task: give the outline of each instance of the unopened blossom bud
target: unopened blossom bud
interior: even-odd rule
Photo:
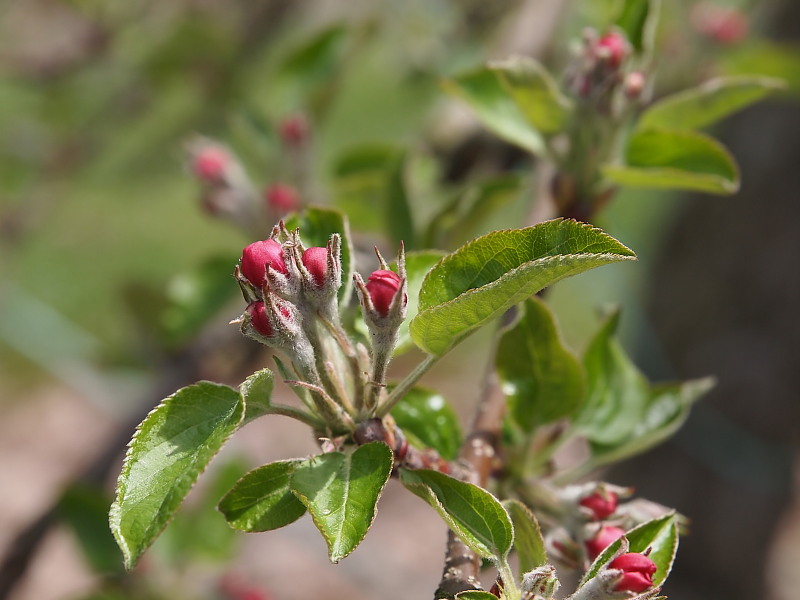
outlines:
[[[552,598],[560,587],[560,583],[557,577],[555,568],[548,564],[536,568],[529,572],[522,575],[521,589],[523,593],[523,597],[544,598]]]
[[[603,525],[599,528],[595,535],[591,538],[586,540],[584,544],[589,559],[593,561],[598,556],[611,544],[624,535],[625,531],[619,527]]]
[[[257,301],[249,304],[244,312],[250,317],[250,321],[254,329],[260,334],[269,338],[273,336],[274,331],[268,317],[265,304],[263,301]]]
[[[608,65],[615,69],[619,67],[627,56],[628,52],[628,43],[622,35],[616,32],[610,32],[599,39],[597,43],[598,54],[607,61]]]
[[[231,157],[225,149],[219,146],[208,145],[199,150],[193,157],[192,162],[192,169],[196,176],[207,183],[218,183],[222,181],[226,170],[231,161]]]
[[[282,245],[273,239],[267,239],[249,244],[243,251],[241,259],[241,272],[244,276],[253,286],[260,288],[264,286],[268,267],[284,274],[288,273],[284,260],[284,255]]]
[[[384,317],[388,315],[390,307],[394,298],[401,286],[402,282],[400,276],[396,273],[389,270],[382,269],[373,272],[369,277],[366,283],[366,287],[375,308],[380,315]]]
[[[622,575],[615,587],[615,591],[628,591],[636,593],[644,592],[653,586],[652,576],[656,572],[657,568],[656,564],[648,557],[639,553],[626,553],[613,560],[608,566],[608,568],[622,571]]]
[[[580,506],[583,506],[591,511],[595,519],[601,521],[606,519],[615,512],[618,504],[618,496],[614,492],[602,489],[597,489],[596,491],[582,498],[579,502]]]
[[[264,196],[269,210],[280,215],[284,215],[290,212],[297,210],[300,206],[300,199],[296,190],[291,186],[281,183],[277,183],[268,187],[264,192]]]
[[[626,97],[631,100],[635,100],[641,97],[646,83],[644,75],[639,71],[634,71],[627,74],[623,83],[623,91]]]
[[[327,248],[321,247],[312,247],[305,250],[302,256],[302,262],[310,274],[315,284],[320,288],[324,283],[326,278],[328,265],[328,252]]]
[[[288,116],[281,120],[279,127],[279,134],[283,142],[288,146],[299,146],[305,143],[308,138],[309,130],[308,122],[304,115],[298,113]]]
[[[748,35],[749,24],[745,15],[735,7],[722,6],[709,2],[701,2],[694,7],[690,14],[690,22],[695,30],[706,37],[719,44],[728,45],[739,43]]]

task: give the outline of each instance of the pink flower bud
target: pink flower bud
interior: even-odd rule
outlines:
[[[245,312],[250,316],[253,327],[257,332],[266,337],[273,337],[274,331],[267,315],[265,304],[263,301],[257,301],[249,304]]]
[[[285,184],[278,183],[272,185],[267,188],[264,194],[265,199],[269,208],[274,211],[282,215],[294,211],[300,207],[300,198],[295,188]]]
[[[633,100],[638,99],[642,94],[646,83],[644,75],[638,71],[632,71],[624,78],[623,90],[627,98]]]
[[[619,527],[611,526],[602,526],[593,537],[585,541],[585,546],[587,554],[590,560],[594,560],[598,556],[611,544],[624,535],[625,531]]]
[[[328,253],[327,248],[319,247],[311,247],[304,251],[302,258],[303,264],[312,276],[314,282],[318,287],[322,287],[326,279],[328,263],[327,264]]]
[[[225,171],[230,161],[230,157],[226,150],[217,146],[206,146],[193,157],[192,168],[197,177],[206,182],[211,183],[216,183],[222,180]]]
[[[271,238],[250,244],[243,251],[241,259],[241,272],[254,286],[259,288],[263,287],[266,281],[266,274],[268,266],[284,274],[288,273],[283,256],[283,250],[281,244]]]
[[[394,298],[401,285],[401,279],[399,275],[389,270],[377,270],[370,275],[366,284],[366,288],[369,294],[376,311],[382,316],[387,316],[391,305]]]
[[[702,2],[694,7],[690,15],[690,21],[695,30],[719,44],[728,45],[739,43],[748,35],[749,25],[746,17],[737,8],[718,5],[708,2]]]
[[[626,57],[628,52],[628,44],[623,36],[615,32],[611,32],[601,37],[597,43],[597,49],[602,51],[605,55],[608,63],[612,68],[618,68]]]
[[[615,493],[599,489],[593,493],[581,499],[578,503],[582,506],[589,509],[593,513],[595,520],[602,520],[606,519],[615,512],[618,504],[618,497]]]
[[[630,591],[636,593],[640,593],[645,591],[653,586],[652,575],[656,572],[657,568],[656,564],[648,557],[639,553],[627,553],[618,557],[609,564],[609,568],[621,570],[623,573],[622,577],[615,587],[615,591]]]
[[[309,127],[307,120],[303,115],[298,113],[286,117],[279,123],[279,134],[283,142],[289,146],[300,146],[308,139]]]

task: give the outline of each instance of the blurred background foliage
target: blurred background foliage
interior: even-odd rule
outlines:
[[[418,245],[456,246],[468,237],[496,227],[519,226],[542,187],[531,179],[531,159],[485,133],[465,108],[440,91],[443,78],[510,53],[535,54],[558,74],[583,26],[607,27],[616,0],[564,2],[527,0],[292,1],[134,0],[110,3],[99,0],[13,0],[0,5],[0,327],[0,401],[7,410],[25,401],[30,390],[49,385],[72,387],[115,419],[139,412],[142,399],[175,355],[186,350],[202,323],[180,311],[219,293],[218,278],[227,276],[231,294],[213,298],[216,326],[222,326],[240,310],[230,272],[249,236],[201,211],[199,187],[186,165],[185,142],[194,133],[223,141],[238,154],[259,189],[280,181],[297,186],[305,202],[337,206],[347,211],[362,247],[377,242],[390,255],[400,232],[389,206],[393,181],[402,178]],[[612,302],[623,305],[622,338],[654,377],[708,375],[680,358],[693,350],[660,342],[664,324],[652,312],[689,311],[695,294],[708,294],[711,312],[739,292],[711,273],[679,279],[673,295],[657,285],[672,263],[712,265],[704,253],[735,254],[731,247],[757,249],[766,231],[736,239],[714,236],[715,245],[689,244],[679,226],[690,204],[710,207],[689,239],[701,239],[733,213],[738,200],[638,191],[623,191],[596,222],[637,252],[643,265],[609,267],[560,284],[550,297],[570,344],[580,348],[597,324],[596,308]],[[797,122],[796,98],[800,92],[799,21],[792,1],[719,0],[713,4],[742,11],[747,29],[731,40],[701,26],[695,0],[666,1],[659,35],[655,97],[690,86],[718,74],[755,73],[783,78],[789,86],[772,113]],[[452,199],[474,194],[479,181],[505,176],[492,218],[477,211],[471,232],[458,231],[445,238],[426,237],[424,225]],[[773,219],[773,237],[785,239],[779,194],[797,196],[796,190],[778,187],[768,199],[749,183],[748,163],[760,158],[742,139],[767,151],[771,144],[761,131],[780,131],[782,121],[760,131],[742,126],[728,136],[743,167],[743,193]],[[313,144],[304,170],[297,170],[280,143],[279,122],[293,113],[307,117]],[[788,453],[762,444],[770,429],[750,438],[739,419],[731,436],[753,442],[777,468],[773,482],[780,502],[768,506],[776,516],[788,497]],[[62,498],[62,512],[85,532],[86,494],[79,490]],[[100,517],[88,526],[88,560],[102,573],[108,566],[89,538]],[[736,468],[723,459],[698,462],[712,473]],[[784,255],[788,283],[796,283],[797,256]],[[676,247],[691,247],[694,258],[681,260]],[[792,436],[783,431],[773,440],[782,443]],[[756,222],[746,209],[737,218]]]

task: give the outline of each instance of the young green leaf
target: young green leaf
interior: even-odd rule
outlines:
[[[554,220],[523,229],[497,231],[478,238],[443,258],[426,276],[420,294],[418,315],[410,323],[411,335],[417,345],[430,354],[442,355],[476,329],[502,315],[507,309],[561,279],[604,264],[635,259],[635,253],[597,228],[570,220]]]
[[[244,403],[245,413],[242,424],[245,424],[259,417],[270,413],[271,397],[274,385],[274,377],[272,373],[269,369],[263,369],[248,377],[240,386],[240,392]]]
[[[240,393],[230,387],[209,382],[199,382],[179,390],[154,409],[139,426],[131,441],[118,482],[116,499],[110,510],[110,526],[125,558],[126,567],[130,568],[165,527],[198,477],[228,438],[238,427],[243,417],[243,404]]]
[[[457,415],[453,409],[443,396],[431,390],[420,387],[415,387],[405,394],[403,398],[394,408],[391,413],[397,424],[403,431],[410,443],[419,448],[434,448],[444,459],[455,460],[461,444],[461,433]]]
[[[372,523],[376,514],[378,498],[391,473],[393,460],[391,448],[381,442],[372,442],[361,446],[349,455],[337,452],[319,455],[297,464],[289,479],[290,488],[311,515],[315,524],[327,543],[330,561],[335,563],[347,556],[360,544]]]
[[[772,78],[752,76],[739,76],[713,79],[705,82],[698,87],[676,93],[659,100],[644,112],[637,125],[640,130],[660,127],[672,129],[695,129],[708,126],[740,110],[785,87],[781,80]]]
[[[348,220],[344,213],[334,209],[318,207],[308,207],[303,211],[286,219],[286,225],[289,230],[299,227],[302,240],[306,247],[314,246],[325,247],[332,234],[337,233],[341,236],[342,286],[339,292],[339,301],[343,306],[348,303],[352,289],[352,277],[354,261],[354,257]]]
[[[461,592],[456,595],[456,600],[497,600],[497,596],[489,592],[482,590],[470,590]]]
[[[408,197],[405,177],[407,161],[405,153],[400,153],[399,157],[395,160],[389,174],[387,198],[386,230],[395,246],[404,242],[407,249],[412,250],[416,247],[416,237],[412,213]]]
[[[660,9],[660,0],[624,0],[619,14],[616,20],[616,24],[625,31],[627,38],[638,52],[651,51]]]
[[[717,194],[730,194],[736,192],[739,186],[739,171],[734,159],[722,145],[706,135],[691,131],[677,131],[662,129],[638,130],[630,139],[626,152],[626,166],[609,165],[602,168],[603,175],[613,182],[631,187],[687,189]]]
[[[248,532],[259,532],[277,529],[294,522],[306,512],[305,506],[295,497],[289,486],[289,475],[301,461],[297,460],[289,460],[270,463],[245,474],[220,501],[218,508],[232,528]]]
[[[519,573],[527,573],[538,567],[548,563],[543,536],[540,527],[536,518],[529,508],[519,501],[514,499],[503,501],[503,505],[511,518],[514,529],[514,547],[519,558]]]
[[[570,118],[572,107],[571,101],[561,93],[554,79],[544,66],[532,58],[516,56],[505,60],[491,63],[490,68],[495,71],[506,88],[522,114],[533,128],[546,136],[556,134],[564,130]]]
[[[502,505],[493,495],[479,487],[453,478],[437,471],[401,469],[401,481],[406,488],[432,506],[447,524],[461,539],[467,546],[481,556],[499,562],[505,559],[512,545],[514,537],[513,526],[507,512]]]
[[[532,127],[494,71],[487,67],[483,67],[449,80],[443,83],[444,90],[467,103],[475,112],[479,120],[491,131],[503,139],[539,156],[546,156],[546,146],[540,133]]]
[[[406,255],[407,290],[408,298],[408,303],[406,319],[401,323],[398,335],[398,341],[393,354],[398,355],[414,347],[414,343],[409,330],[409,323],[418,314],[418,302],[420,291],[424,278],[433,266],[444,256],[443,252],[433,250],[425,251],[411,252]],[[396,271],[396,265],[392,264],[392,269]]]
[[[653,577],[653,586],[660,586],[666,579],[672,567],[678,544],[678,533],[677,516],[672,513],[644,523],[627,532],[625,536],[629,543],[628,552],[642,553],[650,549],[649,558],[656,564],[657,570]],[[594,561],[581,580],[579,587],[584,585],[599,572],[602,567],[609,562],[622,543],[620,538],[608,546]]]
[[[121,553],[111,533],[107,527],[109,500],[106,496],[106,491],[99,486],[93,486],[83,483],[75,483],[66,489],[59,501],[57,509],[60,520],[71,528],[89,567],[97,575],[120,575],[124,569]]]
[[[585,388],[584,369],[576,357],[564,346],[557,329],[554,316],[542,301],[533,298],[526,301],[523,306],[524,312],[514,327],[504,333],[500,340],[496,356],[496,367],[509,407],[509,415],[523,430],[530,432],[538,425],[551,422],[571,415],[582,404]]]

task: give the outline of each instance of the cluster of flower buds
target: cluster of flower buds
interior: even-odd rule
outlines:
[[[379,253],[380,269],[371,274],[366,284],[358,273],[354,277],[366,323],[371,335],[372,351],[352,341],[341,327],[339,313],[339,291],[342,285],[341,236],[333,234],[325,247],[304,247],[298,230],[289,232],[282,221],[267,239],[252,243],[243,250],[235,275],[248,306],[238,320],[244,334],[277,350],[290,361],[300,381],[292,381],[314,397],[313,412],[336,430],[352,430],[357,422],[373,415],[385,388],[386,369],[397,339],[397,333],[406,313],[407,298],[404,257],[402,249],[398,258],[398,273],[391,271]]]
[[[585,29],[582,46],[578,55],[569,68],[567,78],[568,86],[572,93],[580,102],[592,106],[596,112],[607,115],[619,110],[624,102],[638,101],[642,97],[647,83],[644,74],[639,71],[629,71],[629,65],[632,54],[632,48],[622,32],[615,30],[610,31],[601,36],[593,29]],[[616,91],[621,89],[622,93],[621,99]]]
[[[661,588],[654,586],[653,578],[659,567],[649,558],[650,548],[646,549],[643,553],[630,552],[628,540],[623,537],[618,549],[600,568],[595,575],[571,596],[569,600],[646,600],[657,596]]]

